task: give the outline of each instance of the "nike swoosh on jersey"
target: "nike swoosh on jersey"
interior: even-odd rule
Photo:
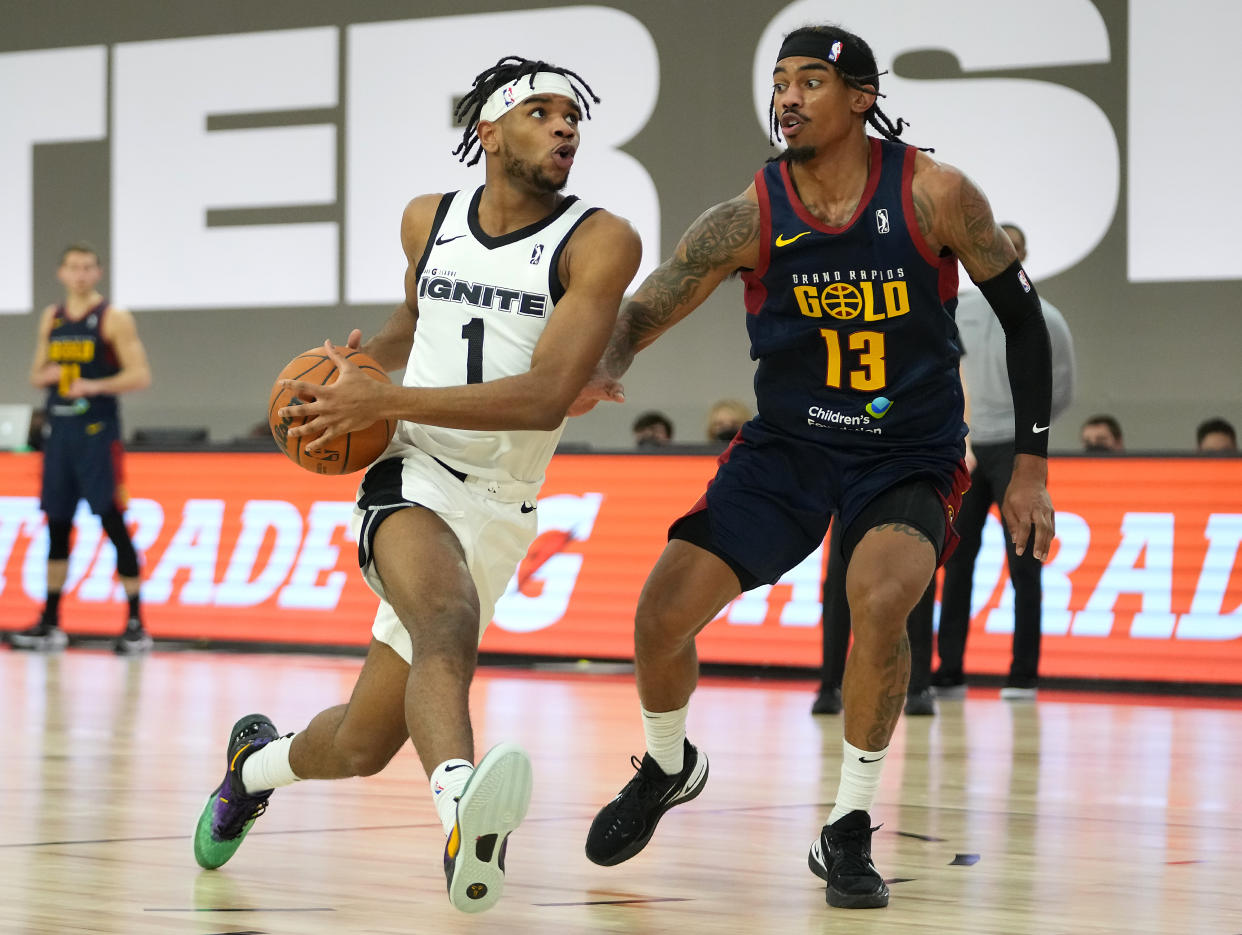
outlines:
[[[1033,433],[1038,434],[1044,432],[1048,430],[1050,426],[1048,425],[1043,426],[1039,426],[1038,423],[1033,423],[1032,430]]]
[[[463,237],[466,235],[458,235],[451,237],[438,237],[435,242],[437,246],[446,244],[455,240]]]
[[[811,233],[810,231],[803,231],[787,239],[783,234],[778,235],[775,241],[776,247],[781,247],[789,245],[793,243],[801,237]]]

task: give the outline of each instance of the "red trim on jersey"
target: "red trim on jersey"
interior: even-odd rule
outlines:
[[[763,276],[768,270],[770,263],[772,231],[771,224],[770,198],[764,173],[762,169],[755,174],[756,193],[760,214],[760,231],[759,236],[760,250],[759,265],[754,271],[754,275]]]
[[[972,486],[970,473],[967,469],[964,461],[959,461],[952,480],[948,497],[938,491],[936,491],[944,510],[946,521],[946,531],[945,540],[938,558],[937,567],[943,566],[952,555],[959,543],[960,537],[955,527],[956,520],[960,512],[963,496]]]
[[[744,301],[747,313],[751,315],[758,315],[767,298],[767,288],[762,279],[770,266],[771,242],[772,236],[771,225],[770,200],[763,169],[755,174],[755,184],[760,216],[760,229],[759,236],[760,254],[758,266],[752,271],[744,272],[741,277],[744,284]]]
[[[902,200],[903,212],[909,236],[921,255],[932,267],[941,266],[941,259],[931,249],[919,228],[913,201],[912,186],[917,150],[913,147],[908,147],[904,155],[902,174]],[[953,294],[957,294],[955,286]],[[941,274],[943,282],[943,269]]]
[[[789,201],[798,217],[817,231],[832,234],[843,233],[855,224],[861,216],[874,195],[881,177],[883,156],[879,138],[868,137],[870,144],[870,173],[866,186],[853,216],[842,227],[830,227],[809,212],[798,195],[790,177],[789,164],[785,162],[780,163],[780,171]]]
[[[98,318],[97,323],[99,338],[99,342],[101,346],[101,354],[105,355],[108,365],[116,368],[119,373],[121,365],[113,342],[105,337],[103,331],[105,314],[110,310],[111,306],[105,297],[98,307]]]
[[[737,433],[727,447],[717,458],[718,473],[720,468],[729,460],[732,451],[743,439],[742,433],[744,429],[744,425]],[[669,527],[670,531],[682,520],[707,508],[706,491],[689,510],[672,523]],[[715,478],[714,475],[712,481],[708,481],[708,489]]]

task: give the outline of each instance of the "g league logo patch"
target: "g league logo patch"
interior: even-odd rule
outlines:
[[[876,209],[876,221],[878,233],[882,234],[886,234],[890,232],[890,224],[888,212],[885,208]]]

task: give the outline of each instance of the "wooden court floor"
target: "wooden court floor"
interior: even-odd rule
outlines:
[[[1242,921],[1242,703],[1044,692],[1037,703],[1003,703],[994,689],[942,704],[939,716],[901,722],[873,816],[883,827],[873,838],[877,866],[893,883],[889,909],[865,911],[830,910],[805,861],[836,788],[840,751],[840,718],[809,716],[810,683],[705,679],[691,708],[690,735],[710,755],[711,777],[701,798],[668,814],[645,852],[614,869],[594,866],[583,857],[583,840],[593,814],[630,777],[629,755],[642,749],[632,678],[625,674],[482,669],[474,687],[475,727],[480,749],[502,739],[518,740],[533,754],[536,785],[529,818],[510,841],[506,895],[491,913],[459,915],[447,902],[441,865],[443,840],[417,759],[407,750],[379,777],[281,789],[234,859],[220,871],[199,871],[192,857],[190,834],[203,801],[222,775],[226,733],[238,715],[263,710],[284,730],[298,729],[319,709],[346,697],[361,661],[355,658],[160,652],[136,661],[76,648],[58,656],[0,652],[0,711],[4,737],[0,792],[0,933],[333,933],[990,933],[1147,933],[1239,935]]]

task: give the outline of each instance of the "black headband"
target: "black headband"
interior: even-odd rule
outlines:
[[[793,56],[801,56],[819,59],[829,63],[844,75],[874,85],[878,93],[879,87],[877,70],[874,60],[853,43],[851,34],[817,31],[790,35],[785,38],[778,54],[778,61]]]

